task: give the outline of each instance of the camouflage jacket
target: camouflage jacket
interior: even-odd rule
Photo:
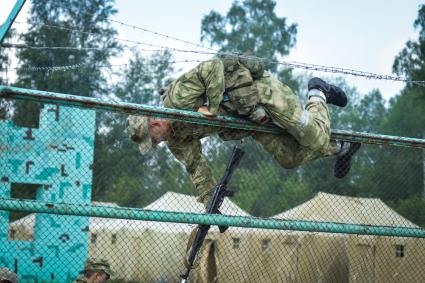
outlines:
[[[240,139],[251,134],[246,132],[224,128],[187,124],[180,122],[171,122],[171,133],[167,140],[168,147],[178,160],[183,163],[199,195],[199,200],[205,204],[216,182],[213,176],[212,171],[202,154],[202,147],[200,139],[204,137],[216,134],[226,140]],[[220,110],[221,114],[228,114],[224,108],[219,108],[224,90],[223,73],[223,63],[218,59],[204,62],[172,83],[164,100],[164,107],[195,111],[205,103],[205,96],[208,100],[210,112],[216,113]],[[272,93],[281,92],[287,93],[288,97],[295,96],[289,88],[270,76],[266,73],[261,78],[252,85],[258,90],[260,101],[263,105],[267,106],[273,111],[279,111],[278,107],[287,107],[288,105],[276,98]]]
[[[167,140],[170,149],[177,159],[184,164],[200,196],[199,200],[206,204],[216,182],[213,177],[211,169],[202,155],[202,147],[200,139],[206,136],[217,134],[224,140],[240,139],[249,135],[262,145],[265,150],[284,168],[293,168],[320,157],[333,155],[337,149],[335,141],[330,142],[330,114],[325,102],[307,101],[306,107],[302,106],[299,99],[290,88],[266,72],[259,72],[255,78],[250,81],[251,68],[248,73],[245,67],[236,62],[228,62],[218,59],[214,59],[203,63],[174,82],[164,100],[164,107],[190,110],[195,111],[208,100],[211,112],[227,115],[238,114],[244,116],[254,107],[261,105],[270,116],[272,122],[286,131],[279,135],[256,132],[252,133],[225,128],[201,126],[179,122],[171,122],[171,133]],[[231,100],[222,101],[222,93],[224,89]],[[234,70],[230,70],[229,66],[236,66]]]
[[[199,195],[199,201],[205,204],[209,199],[212,190],[216,184],[216,181],[212,173],[212,171],[202,153],[202,148],[201,139],[205,137],[217,134],[223,139],[230,140],[240,139],[250,134],[245,131],[240,131],[232,129],[198,125],[189,124],[182,122],[171,122],[171,133],[167,140],[167,144],[170,150],[173,154],[185,167]]]
[[[207,102],[208,105],[208,109],[212,114],[217,114],[220,104],[222,100],[225,86],[224,81],[224,71],[223,63],[218,59],[214,59],[212,60],[203,62],[190,71],[184,74],[172,83],[169,88],[166,96],[164,102],[165,107],[185,110],[196,111]]]

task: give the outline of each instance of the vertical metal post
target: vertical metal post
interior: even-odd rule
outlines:
[[[19,13],[23,5],[25,4],[26,0],[17,0],[13,8],[5,22],[0,26],[0,43],[2,43],[6,35],[15,19]]]
[[[425,200],[425,148],[423,149],[422,150],[422,161],[423,177],[423,192],[422,196]],[[425,138],[425,134],[424,132],[423,138]]]

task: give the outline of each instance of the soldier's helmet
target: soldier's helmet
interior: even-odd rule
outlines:
[[[16,283],[18,282],[18,278],[16,274],[12,271],[7,268],[0,268],[0,282],[5,282]]]
[[[149,134],[149,129],[148,125],[149,117],[132,115],[127,118],[126,125],[126,129],[129,136],[132,141],[139,144],[139,150],[142,155],[147,154],[154,146],[151,138]]]
[[[84,268],[84,272],[89,271],[102,271],[104,272],[110,277],[114,275],[114,273],[111,268],[109,262],[103,259],[93,258],[89,258],[86,262]]]

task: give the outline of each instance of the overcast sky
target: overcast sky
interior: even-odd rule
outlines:
[[[416,18],[419,5],[424,1],[408,0],[378,0],[370,1],[366,0],[346,1],[330,0],[314,1],[278,0],[276,10],[278,16],[287,18],[288,23],[298,23],[297,43],[285,60],[290,60],[316,64],[347,68],[387,75],[392,74],[392,65],[395,57],[409,39],[417,39],[417,34],[413,28],[413,23]],[[233,1],[225,0],[185,0],[175,1],[171,0],[121,1],[117,0],[116,5],[118,12],[113,18],[116,20],[166,34],[198,44],[200,40],[200,25],[202,17],[207,14],[213,9],[223,14],[227,12]],[[366,93],[375,88],[379,88],[386,99],[399,93],[404,84],[397,82],[381,81],[345,76],[350,85],[356,86],[361,93]],[[116,24],[113,25],[118,29],[120,38],[152,43],[158,45],[188,49],[194,48],[174,40],[169,40]],[[3,22],[15,0],[0,0],[0,21]],[[205,59],[205,56],[189,54],[176,54],[176,59]],[[124,54],[119,58],[114,59],[114,63],[124,63],[128,62],[128,56]],[[28,3],[17,20],[25,20]],[[184,71],[194,66],[189,64],[178,64]],[[316,76],[329,76],[331,75],[317,72]]]

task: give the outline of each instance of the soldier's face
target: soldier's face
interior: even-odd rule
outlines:
[[[154,145],[158,144],[163,141],[165,141],[169,133],[169,122],[166,120],[151,120],[149,123],[149,134],[151,138]]]
[[[106,282],[109,278],[109,275],[104,272],[96,272],[92,278],[90,278],[93,283],[102,283]]]

